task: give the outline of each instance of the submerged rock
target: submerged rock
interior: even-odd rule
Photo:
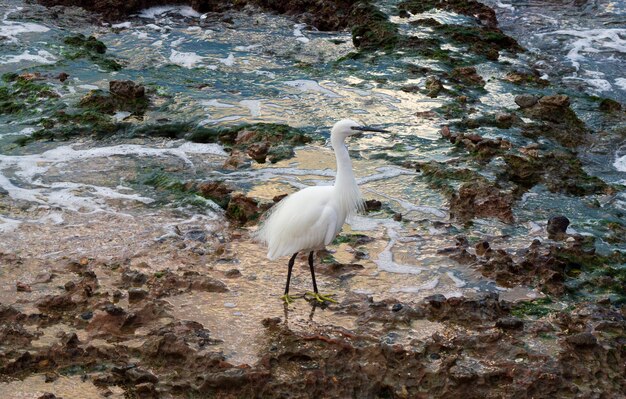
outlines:
[[[567,217],[559,215],[560,216],[555,216],[551,217],[548,221],[547,227],[548,237],[551,239],[558,239],[563,238],[570,223],[569,219]]]
[[[450,212],[453,217],[463,221],[468,221],[476,217],[495,217],[507,223],[513,223],[513,219],[512,206],[514,202],[514,198],[512,194],[508,193],[493,185],[481,181],[463,184],[457,193],[453,195],[450,201]]]

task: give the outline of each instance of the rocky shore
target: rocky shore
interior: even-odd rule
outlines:
[[[440,139],[455,156],[452,160],[426,162],[411,154],[400,158],[385,153],[377,158],[406,169],[448,201],[450,246],[439,248],[438,253],[505,288],[530,287],[541,293],[533,300],[507,301],[495,293],[479,292],[474,297],[433,295],[412,303],[389,296],[379,301],[366,294],[349,293],[336,304],[310,304],[312,314],[322,312],[353,321],[351,327],[312,323],[307,329],[295,328],[287,309],[283,317],[266,317],[255,326],[263,337],[256,362],[239,364],[229,361],[209,327],[182,317],[166,299],[182,295],[219,295],[256,279],[241,269],[218,267],[232,248],[251,240],[247,228],[258,223],[261,214],[283,198],[282,191],[271,202],[225,180],[184,181],[165,169],[146,178],[143,184],[187,203],[212,201],[228,222],[221,235],[175,231],[163,252],[175,253],[182,267],[155,271],[135,259],[67,258],[53,262],[0,251],[1,271],[10,277],[22,270],[48,270],[30,281],[11,281],[11,291],[20,294],[19,306],[0,303],[0,390],[35,376],[54,388],[58,381],[79,375],[103,397],[336,398],[526,398],[530,397],[621,398],[626,390],[624,371],[626,363],[626,255],[623,250],[597,251],[601,240],[623,249],[626,244],[626,224],[621,213],[606,212],[603,238],[568,232],[567,211],[548,220],[547,237],[521,249],[456,233],[453,224],[470,227],[480,218],[515,226],[517,205],[539,186],[552,193],[585,200],[595,210],[625,188],[590,174],[580,156],[593,151],[604,155],[625,136],[626,115],[620,103],[595,97],[565,95],[531,67],[512,66],[508,60],[526,51],[499,28],[494,10],[477,1],[401,1],[388,16],[374,2],[346,0],[298,0],[279,2],[257,0],[201,1],[38,0],[50,13],[76,6],[95,13],[94,20],[118,22],[152,5],[190,5],[196,12],[227,16],[233,10],[280,13],[323,31],[350,30],[355,51],[335,62],[337,69],[354,60],[372,64],[389,58],[407,75],[424,80],[424,84],[405,85],[400,90],[442,100],[442,105],[415,117],[441,119]],[[229,154],[218,167],[226,172],[243,171],[293,158],[296,146],[321,143],[319,134],[282,124],[256,123],[217,128],[173,119],[140,125],[135,122],[164,102],[164,95],[156,87],[111,77],[108,90],[93,90],[68,108],[50,86],[69,77],[72,71],[41,70],[36,72],[4,74],[0,92],[0,115],[15,117],[33,116],[35,108],[44,110],[32,135],[16,140],[14,152],[38,143],[88,139],[98,140],[154,138],[220,144]],[[110,55],[105,44],[93,36],[67,34],[67,59],[80,59],[112,72],[124,69],[124,63]],[[339,236],[353,255],[352,263],[335,261],[329,254],[320,253],[320,273],[342,283],[362,272],[363,246],[376,239],[365,235]],[[492,84],[511,85],[517,107],[505,107],[490,113],[479,112],[482,97]],[[472,26],[445,24],[434,19],[411,16],[435,8],[471,18]],[[396,17],[434,32],[428,39],[404,34],[389,18]],[[599,128],[591,129],[576,112],[577,103],[603,118]],[[506,72],[503,77],[486,77],[476,69],[484,61],[497,62]],[[417,54],[444,67],[415,66],[402,60],[408,54]],[[493,136],[493,129],[519,132],[519,141]],[[462,60],[446,48],[448,42],[468,48]],[[373,212],[390,212],[382,197],[367,208]],[[120,121],[111,117],[121,112],[128,116]],[[388,215],[400,223],[402,213]],[[53,388],[44,398],[56,398]]]

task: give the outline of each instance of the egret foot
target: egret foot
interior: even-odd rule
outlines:
[[[288,305],[294,302],[295,299],[296,298],[287,294],[284,295],[280,297],[286,305]]]
[[[327,302],[334,303],[338,303],[335,299],[331,298],[335,294],[331,294],[325,295],[313,292],[307,292],[306,295],[310,296],[317,301],[321,303]]]

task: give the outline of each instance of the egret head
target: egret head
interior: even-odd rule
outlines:
[[[344,119],[335,123],[331,131],[331,139],[335,138],[343,140],[348,137],[359,134],[365,131],[378,132],[387,132],[386,130],[378,128],[367,126],[362,125],[350,119]]]

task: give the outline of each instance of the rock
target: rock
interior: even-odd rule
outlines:
[[[614,100],[604,98],[606,99],[601,100],[599,107],[600,110],[604,112],[614,112],[621,111],[622,109],[622,105],[618,102]]]
[[[57,79],[61,81],[61,82],[65,82],[70,75],[64,72],[61,72],[57,77]]]
[[[259,163],[266,163],[266,158],[270,149],[270,143],[266,141],[264,142],[251,143],[247,149],[247,155]]]
[[[524,324],[522,320],[516,317],[503,317],[505,318],[498,319],[496,322],[496,327],[507,330],[518,330],[523,328]]]
[[[365,210],[368,211],[376,211],[380,210],[382,206],[382,202],[377,200],[366,200],[365,203]]]
[[[91,311],[88,311],[81,313],[80,317],[84,320],[90,320],[93,316],[93,312]]]
[[[393,305],[391,309],[394,312],[398,312],[404,308],[404,307],[401,303],[397,303]]]
[[[256,200],[248,197],[241,193],[233,193],[226,209],[226,215],[229,219],[237,222],[241,224],[244,224],[250,221],[256,221],[260,215],[260,209]]]
[[[275,327],[279,325],[282,321],[280,317],[272,317],[270,318],[266,318],[262,320],[262,325],[266,328]]]
[[[453,69],[450,75],[450,79],[469,85],[483,87],[485,84],[485,82],[481,76],[477,72],[475,67],[458,67]]]
[[[435,294],[424,298],[424,301],[428,303],[430,305],[436,308],[438,308],[442,306],[446,303],[446,298],[444,295],[440,294]]]
[[[398,222],[402,221],[403,217],[401,213],[394,213],[393,218],[393,220]]]
[[[468,221],[476,217],[495,217],[507,223],[513,222],[512,206],[514,202],[514,198],[512,194],[502,191],[498,188],[486,182],[481,181],[464,183],[460,188],[458,192],[452,195],[450,202],[450,211],[452,216],[462,221]]]
[[[495,117],[497,127],[507,129],[513,126],[513,125],[517,120],[516,116],[514,114],[508,113],[498,113]]]
[[[128,291],[128,298],[129,302],[136,302],[144,299],[147,297],[148,293],[146,290],[138,288],[130,288]]]
[[[564,107],[569,107],[570,103],[570,98],[566,95],[550,95],[548,96],[544,96],[539,99],[538,102],[543,105],[557,107],[566,108]]]
[[[77,284],[73,281],[69,281],[64,284],[64,289],[67,291],[71,291],[75,289],[76,285]]]
[[[562,239],[570,223],[569,219],[567,217],[560,215],[556,216],[552,216],[548,221],[547,228],[548,238],[553,239]]]
[[[449,126],[446,125],[441,128],[440,133],[441,134],[443,138],[450,139],[450,138],[452,135]]]
[[[575,346],[582,347],[586,347],[595,346],[597,343],[597,339],[592,333],[588,332],[584,332],[582,333],[574,334],[567,337],[565,341]]]
[[[58,397],[52,393],[44,393],[44,394],[38,397],[37,399],[63,399],[62,397]]]
[[[136,384],[147,383],[158,383],[158,377],[148,371],[135,367],[126,369],[125,374],[132,382]]]
[[[59,377],[59,375],[57,373],[53,372],[47,372],[46,374],[45,372],[45,377],[44,382],[46,383],[50,383],[56,381]]]
[[[538,99],[536,96],[529,94],[522,94],[517,96],[516,96],[514,100],[517,105],[521,108],[528,108],[533,106],[538,103]]]
[[[475,247],[476,253],[478,256],[482,256],[486,254],[486,253],[489,249],[490,245],[489,242],[485,241],[484,241],[477,243]]]
[[[25,283],[21,282],[17,281],[19,282],[16,282],[16,288],[17,292],[31,292],[32,290],[31,286]]]
[[[122,308],[118,306],[116,306],[112,304],[105,304],[104,309],[109,315],[114,316],[121,316],[126,314],[126,311]]]
[[[231,278],[236,278],[241,276],[242,275],[241,272],[237,269],[230,269],[224,273],[226,277]]]
[[[427,96],[433,98],[437,97],[439,93],[443,90],[444,90],[444,87],[441,81],[435,76],[430,76],[426,79],[425,86],[428,91]]]
[[[130,80],[121,81],[115,80],[109,81],[109,90],[111,94],[131,99],[136,99],[145,97],[145,90],[144,86],[137,84]]]

